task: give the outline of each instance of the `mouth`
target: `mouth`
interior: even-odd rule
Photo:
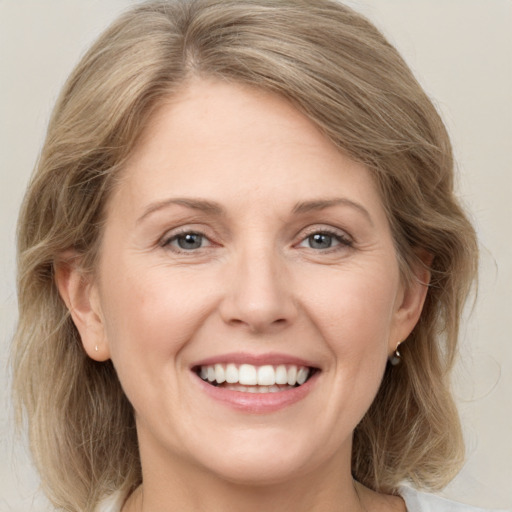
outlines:
[[[228,363],[219,363],[215,364],[197,366],[192,369],[203,381],[214,387],[245,393],[276,393],[290,390],[300,387],[306,383],[319,369],[312,367],[290,364],[268,365],[260,365]]]

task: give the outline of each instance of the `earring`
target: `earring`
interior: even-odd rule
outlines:
[[[97,344],[95,347],[95,352],[99,352],[99,348]]]
[[[392,366],[396,366],[400,364],[402,360],[401,355],[399,351],[399,347],[401,343],[398,343],[394,352],[389,358],[389,362]]]

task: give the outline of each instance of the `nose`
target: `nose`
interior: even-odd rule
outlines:
[[[273,251],[261,250],[248,254],[249,250],[234,260],[228,271],[228,281],[225,294],[219,308],[223,321],[233,326],[243,327],[252,333],[263,334],[277,332],[294,322],[297,315],[297,305],[294,299],[293,286],[285,265]]]

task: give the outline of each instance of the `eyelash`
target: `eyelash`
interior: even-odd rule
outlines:
[[[335,252],[335,251],[353,247],[354,244],[352,239],[348,235],[341,231],[335,229],[323,228],[313,228],[307,232],[306,232],[299,243],[299,245],[306,242],[309,239],[315,235],[321,235],[331,237],[336,240],[340,244],[335,246],[322,249],[316,249],[312,247],[308,247],[309,249],[325,253]]]
[[[206,240],[210,243],[208,247],[213,244],[209,238],[205,234],[201,232],[196,230],[187,229],[183,229],[178,232],[176,232],[169,236],[165,236],[160,244],[164,248],[171,248],[174,252],[184,254],[192,254],[197,249],[186,249],[173,246],[172,247],[172,243],[188,235],[201,237],[203,241]],[[199,249],[205,249],[205,247],[200,247]]]
[[[215,244],[205,234],[197,230],[187,229],[183,229],[177,232],[163,238],[160,244],[162,248],[169,248],[174,252],[180,254],[191,254],[201,249],[206,249]],[[339,243],[335,246],[326,248],[318,248],[308,247],[308,249],[324,253],[337,252],[335,251],[353,247],[353,240],[343,232],[333,229],[324,228],[320,229],[311,229],[303,235],[299,243],[294,245],[300,247],[302,243],[308,242],[307,240],[316,235],[331,237]],[[202,241],[206,240],[209,244],[205,247],[199,247],[191,249],[186,249],[174,246],[171,244],[188,235],[201,237]]]

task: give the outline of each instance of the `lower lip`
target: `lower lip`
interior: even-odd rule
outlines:
[[[226,405],[237,410],[248,413],[261,414],[275,412],[281,410],[294,404],[305,398],[314,388],[320,372],[316,372],[310,379],[302,385],[297,387],[277,392],[259,393],[253,393],[236,391],[221,387],[213,386],[207,383],[194,373],[194,375],[202,389],[209,397]]]

